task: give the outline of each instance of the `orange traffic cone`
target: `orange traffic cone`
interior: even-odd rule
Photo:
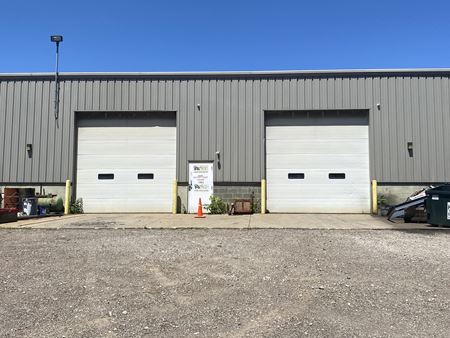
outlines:
[[[203,214],[202,205],[201,198],[199,198],[198,209],[197,216],[194,217],[197,218],[205,218],[205,216]]]

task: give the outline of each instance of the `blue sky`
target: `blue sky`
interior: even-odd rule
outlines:
[[[61,71],[187,71],[305,69],[450,67],[450,1],[343,0],[329,1],[312,0],[306,1],[185,0],[169,1],[108,0],[36,1],[2,0],[0,8],[0,35],[1,39],[0,72],[31,72],[54,71],[54,46],[49,40],[49,35],[56,33],[64,35],[60,58]]]

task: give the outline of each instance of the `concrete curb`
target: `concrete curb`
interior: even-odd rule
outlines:
[[[0,226],[0,231],[3,230],[248,230],[295,230],[318,231],[438,231],[442,232],[449,231],[450,234],[450,228],[425,226],[419,227],[369,227],[307,227],[303,226],[295,227],[290,226],[290,227],[279,226],[275,227],[260,227],[256,226],[252,227],[211,227],[189,226],[139,226],[120,226],[100,227],[90,226],[86,227],[82,226],[78,227],[70,226],[61,226],[57,227],[45,226]]]
[[[98,230],[102,229],[117,230],[129,229],[140,230],[212,230],[216,229],[225,230],[260,230],[273,229],[287,230],[291,229],[302,230],[348,230],[352,231],[367,230],[423,231],[441,231],[450,230],[450,228],[440,227],[433,227],[426,224],[411,223],[409,224],[388,222],[383,218],[369,215],[345,214],[279,214],[230,216],[224,215],[209,215],[204,219],[194,219],[192,215],[150,214],[84,214],[82,215],[71,215],[40,219],[23,220],[18,222],[0,224],[0,229],[57,229]]]

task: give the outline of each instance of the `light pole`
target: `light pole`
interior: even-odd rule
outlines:
[[[59,55],[59,43],[63,41],[63,36],[59,35],[53,35],[50,37],[51,41],[56,43],[56,58],[55,79],[55,91],[54,110],[55,120],[59,119],[58,118],[59,112],[59,90],[58,75]]]

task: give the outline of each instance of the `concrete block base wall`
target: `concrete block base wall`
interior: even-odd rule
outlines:
[[[378,198],[383,195],[387,200],[388,205],[395,205],[405,201],[410,195],[417,191],[427,187],[429,185],[378,185],[377,190]]]
[[[214,187],[214,194],[230,205],[236,199],[251,199],[253,194],[254,201],[260,209],[261,190],[260,183],[251,184],[241,185],[224,185],[216,184]],[[188,186],[184,185],[179,185],[177,190],[178,194],[177,213],[185,213],[188,209]]]
[[[231,204],[233,200],[242,198],[251,199],[253,193],[255,203],[257,203],[260,207],[261,190],[260,185],[255,184],[253,185],[214,185],[214,195],[217,195],[227,203]],[[382,195],[386,197],[388,204],[393,205],[403,202],[409,196],[413,193],[428,186],[429,185],[386,185],[378,184],[377,191],[379,197]],[[0,192],[3,193],[4,188],[10,187],[21,188],[34,188],[36,192],[43,194],[55,194],[64,199],[65,193],[65,185],[21,185],[17,184],[15,185],[0,186]],[[185,185],[178,185],[178,194],[177,213],[185,213],[188,208],[188,187]],[[3,200],[0,206],[3,207]]]
[[[254,201],[258,206],[258,210],[260,209],[261,191],[261,187],[259,182],[258,184],[244,185],[214,185],[214,194],[230,205],[236,199],[252,199],[252,196]]]
[[[188,207],[188,186],[186,185],[179,185],[177,188],[177,213],[183,213],[181,214],[187,213]]]

